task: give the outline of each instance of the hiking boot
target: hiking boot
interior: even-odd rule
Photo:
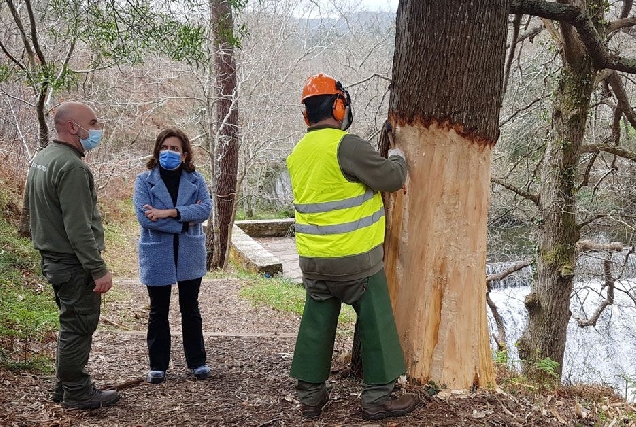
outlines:
[[[405,394],[398,397],[392,397],[388,400],[382,403],[363,406],[362,411],[363,418],[370,420],[378,420],[390,417],[395,417],[405,415],[413,411],[419,402],[419,400],[414,394]]]
[[[165,371],[156,371],[150,370],[152,371],[149,371],[146,378],[146,382],[153,384],[158,384],[164,382],[166,378],[166,374]]]
[[[326,391],[321,399],[317,405],[313,406],[311,405],[301,404],[302,413],[302,417],[306,419],[317,419],[321,414],[323,408],[329,399],[329,395]]]
[[[75,400],[69,399],[65,399],[61,404],[66,408],[84,410],[95,409],[114,405],[120,398],[120,396],[118,392],[114,390],[99,390],[94,387],[91,393],[88,397]]]
[[[207,365],[203,365],[197,368],[191,369],[191,371],[198,380],[202,380],[206,379],[210,376],[211,372],[211,370]]]
[[[55,388],[51,396],[51,400],[55,403],[61,403],[63,400],[63,389],[61,381],[57,381],[55,387]]]

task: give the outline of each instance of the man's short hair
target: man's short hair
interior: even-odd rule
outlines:
[[[326,119],[331,118],[333,113],[333,104],[337,96],[338,95],[317,95],[305,99],[304,103],[306,110],[308,120],[310,124],[314,124]]]

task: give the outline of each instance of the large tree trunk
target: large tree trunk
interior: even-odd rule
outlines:
[[[498,113],[501,105],[508,9],[508,1],[475,2],[419,1],[400,1],[397,14],[397,28],[389,118],[395,132],[396,145],[405,150],[409,171],[406,194],[399,192],[388,198],[386,254],[386,268],[397,325],[405,355],[408,373],[412,378],[424,382],[431,380],[446,387],[463,389],[494,384],[494,378],[486,311],[486,229],[489,200],[491,153],[498,136]]]
[[[554,94],[553,125],[553,134],[547,145],[541,172],[541,186],[539,192],[539,208],[542,221],[538,237],[539,248],[536,266],[536,275],[531,292],[526,298],[525,303],[529,315],[528,324],[518,343],[520,357],[526,362],[525,367],[530,371],[535,361],[548,358],[559,363],[558,374],[562,372],[568,322],[571,316],[570,303],[576,257],[576,243],[579,238],[579,230],[576,221],[576,195],[575,182],[580,155],[579,151],[583,141],[596,71],[576,32],[569,24],[561,23],[563,68]],[[602,0],[588,2],[589,13],[595,10],[602,17]]]
[[[213,224],[213,247],[212,256],[207,268],[224,268],[228,260],[232,224],[234,219],[236,195],[238,163],[238,112],[236,91],[237,87],[236,65],[233,50],[233,19],[230,1],[225,0],[211,0],[212,14],[212,21],[214,26],[215,48],[215,67],[216,75],[215,88],[217,97],[216,104],[217,139],[214,158],[215,184]]]

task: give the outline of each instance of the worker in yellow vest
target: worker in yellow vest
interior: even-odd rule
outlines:
[[[306,294],[306,300],[291,368],[291,376],[298,380],[296,390],[304,418],[318,418],[330,397],[325,383],[329,375],[338,317],[342,303],[350,304],[356,310],[361,341],[363,373],[362,414],[368,420],[404,415],[412,411],[419,402],[415,395],[394,393],[395,380],[405,373],[405,365],[392,311],[383,264],[383,244],[385,232],[385,214],[380,191],[397,192],[404,184],[407,173],[406,161],[401,150],[392,147],[387,158],[382,157],[367,141],[346,132],[353,119],[349,94],[338,81],[324,73],[308,77],[303,89],[302,100],[307,131],[287,159],[292,185],[295,209],[295,236]]]

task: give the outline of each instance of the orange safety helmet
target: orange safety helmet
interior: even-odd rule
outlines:
[[[348,128],[353,120],[353,115],[350,106],[350,98],[349,94],[343,87],[341,83],[332,77],[322,73],[308,77],[305,82],[302,93],[301,102],[304,103],[306,99],[313,96],[326,95],[336,95],[337,97],[334,102],[332,115],[337,121],[342,122],[343,130]],[[303,114],[306,123],[309,124],[305,110]]]
[[[337,80],[330,76],[325,74],[320,73],[316,75],[308,77],[305,83],[302,94],[301,102],[304,103],[305,99],[313,96],[324,95],[340,95],[345,96],[342,86]]]

